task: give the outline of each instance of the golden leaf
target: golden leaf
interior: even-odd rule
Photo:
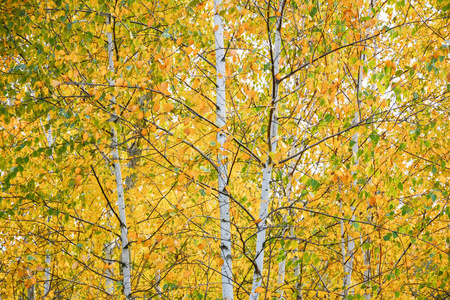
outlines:
[[[115,84],[117,86],[122,86],[124,82],[124,80],[123,79],[119,77],[119,78],[116,79]]]

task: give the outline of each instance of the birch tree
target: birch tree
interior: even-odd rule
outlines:
[[[281,0],[277,12],[277,20],[275,30],[275,39],[272,43],[270,30],[268,36],[269,51],[271,56],[272,70],[272,99],[270,105],[271,109],[269,114],[268,135],[267,140],[269,155],[266,162],[264,162],[262,171],[261,192],[259,215],[257,226],[257,235],[255,253],[255,263],[252,287],[250,298],[256,300],[259,298],[259,293],[261,289],[262,279],[264,268],[264,255],[266,239],[266,224],[269,211],[271,183],[273,166],[274,161],[271,156],[277,151],[278,133],[278,112],[277,110],[279,98],[278,97],[280,80],[279,69],[279,65],[281,46],[281,41],[282,19],[285,2]]]
[[[220,131],[217,134],[217,140],[220,145],[219,153],[217,158],[218,164],[218,195],[220,210],[220,235],[221,241],[220,248],[221,256],[223,261],[222,270],[222,295],[223,299],[230,300],[234,299],[233,292],[232,248],[231,237],[230,214],[230,206],[227,188],[228,182],[227,157],[226,152],[223,146],[226,140],[226,135],[224,131],[227,122],[226,109],[226,88],[225,84],[226,72],[225,68],[226,64],[225,50],[223,33],[224,31],[221,14],[223,10],[221,6],[222,0],[214,0],[214,34],[216,62],[216,106],[216,122]]]
[[[126,217],[124,191],[118,147],[117,129],[115,129],[118,119],[117,113],[113,112],[110,122],[111,122],[112,141],[111,145],[112,149],[112,160],[114,168],[114,173],[116,184],[116,190],[118,199],[117,202],[117,206],[119,214],[119,219],[121,235],[120,234],[121,242],[121,264],[123,275],[123,284],[124,294],[127,299],[132,299],[131,280],[130,245],[128,239],[128,231]],[[113,46],[114,47],[113,35],[111,31],[107,32],[108,50],[109,65],[108,68],[114,74]],[[116,103],[115,96],[111,95],[111,103],[113,107]],[[109,79],[109,86],[114,87],[115,83],[114,79]],[[111,16],[107,16],[107,25],[111,25]]]

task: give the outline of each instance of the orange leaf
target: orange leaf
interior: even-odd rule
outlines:
[[[154,112],[158,112],[160,108],[160,106],[158,102],[155,102],[153,106],[153,110]]]
[[[262,287],[257,287],[255,290],[256,293],[262,293],[266,290]]]
[[[140,120],[144,118],[144,112],[142,111],[140,111],[138,115],[138,119]]]
[[[214,32],[215,32],[219,29],[219,25],[215,25],[214,28]]]
[[[81,169],[77,167],[75,170],[75,173],[78,174],[81,172]]]
[[[148,134],[148,130],[145,128],[141,130],[141,134],[144,136],[146,136]]]
[[[44,269],[45,268],[41,265],[37,265],[36,268],[37,271],[43,271]]]
[[[85,141],[89,138],[87,137],[89,137],[87,132],[85,132],[82,137],[84,142]]]
[[[84,111],[85,114],[87,114],[91,113],[92,109],[92,107],[93,106],[90,105],[86,106],[86,107]]]
[[[183,272],[183,277],[185,278],[189,278],[191,276],[192,272],[188,270],[187,270]]]
[[[275,77],[277,80],[281,80],[281,74],[279,73],[278,74],[277,73]]]
[[[173,110],[173,104],[171,103],[166,103],[165,105],[164,103],[164,108],[165,112],[169,112]]]
[[[115,82],[115,85],[118,86],[122,86],[124,82],[125,81],[121,78],[117,78]]]

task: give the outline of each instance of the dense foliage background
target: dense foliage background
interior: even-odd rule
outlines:
[[[271,1],[99,0],[7,1],[0,4],[0,183],[0,299],[144,299],[156,297],[163,299],[446,299],[450,298],[449,258],[449,209],[450,4],[445,0],[395,1],[339,0]]]

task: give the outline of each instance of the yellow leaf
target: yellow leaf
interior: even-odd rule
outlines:
[[[183,38],[179,37],[176,42],[176,43],[179,47],[182,43],[182,39]]]
[[[87,141],[88,137],[88,133],[86,132],[85,132],[82,137],[83,139],[83,141]]]
[[[256,293],[262,293],[266,290],[262,287],[257,287],[255,290]]]

